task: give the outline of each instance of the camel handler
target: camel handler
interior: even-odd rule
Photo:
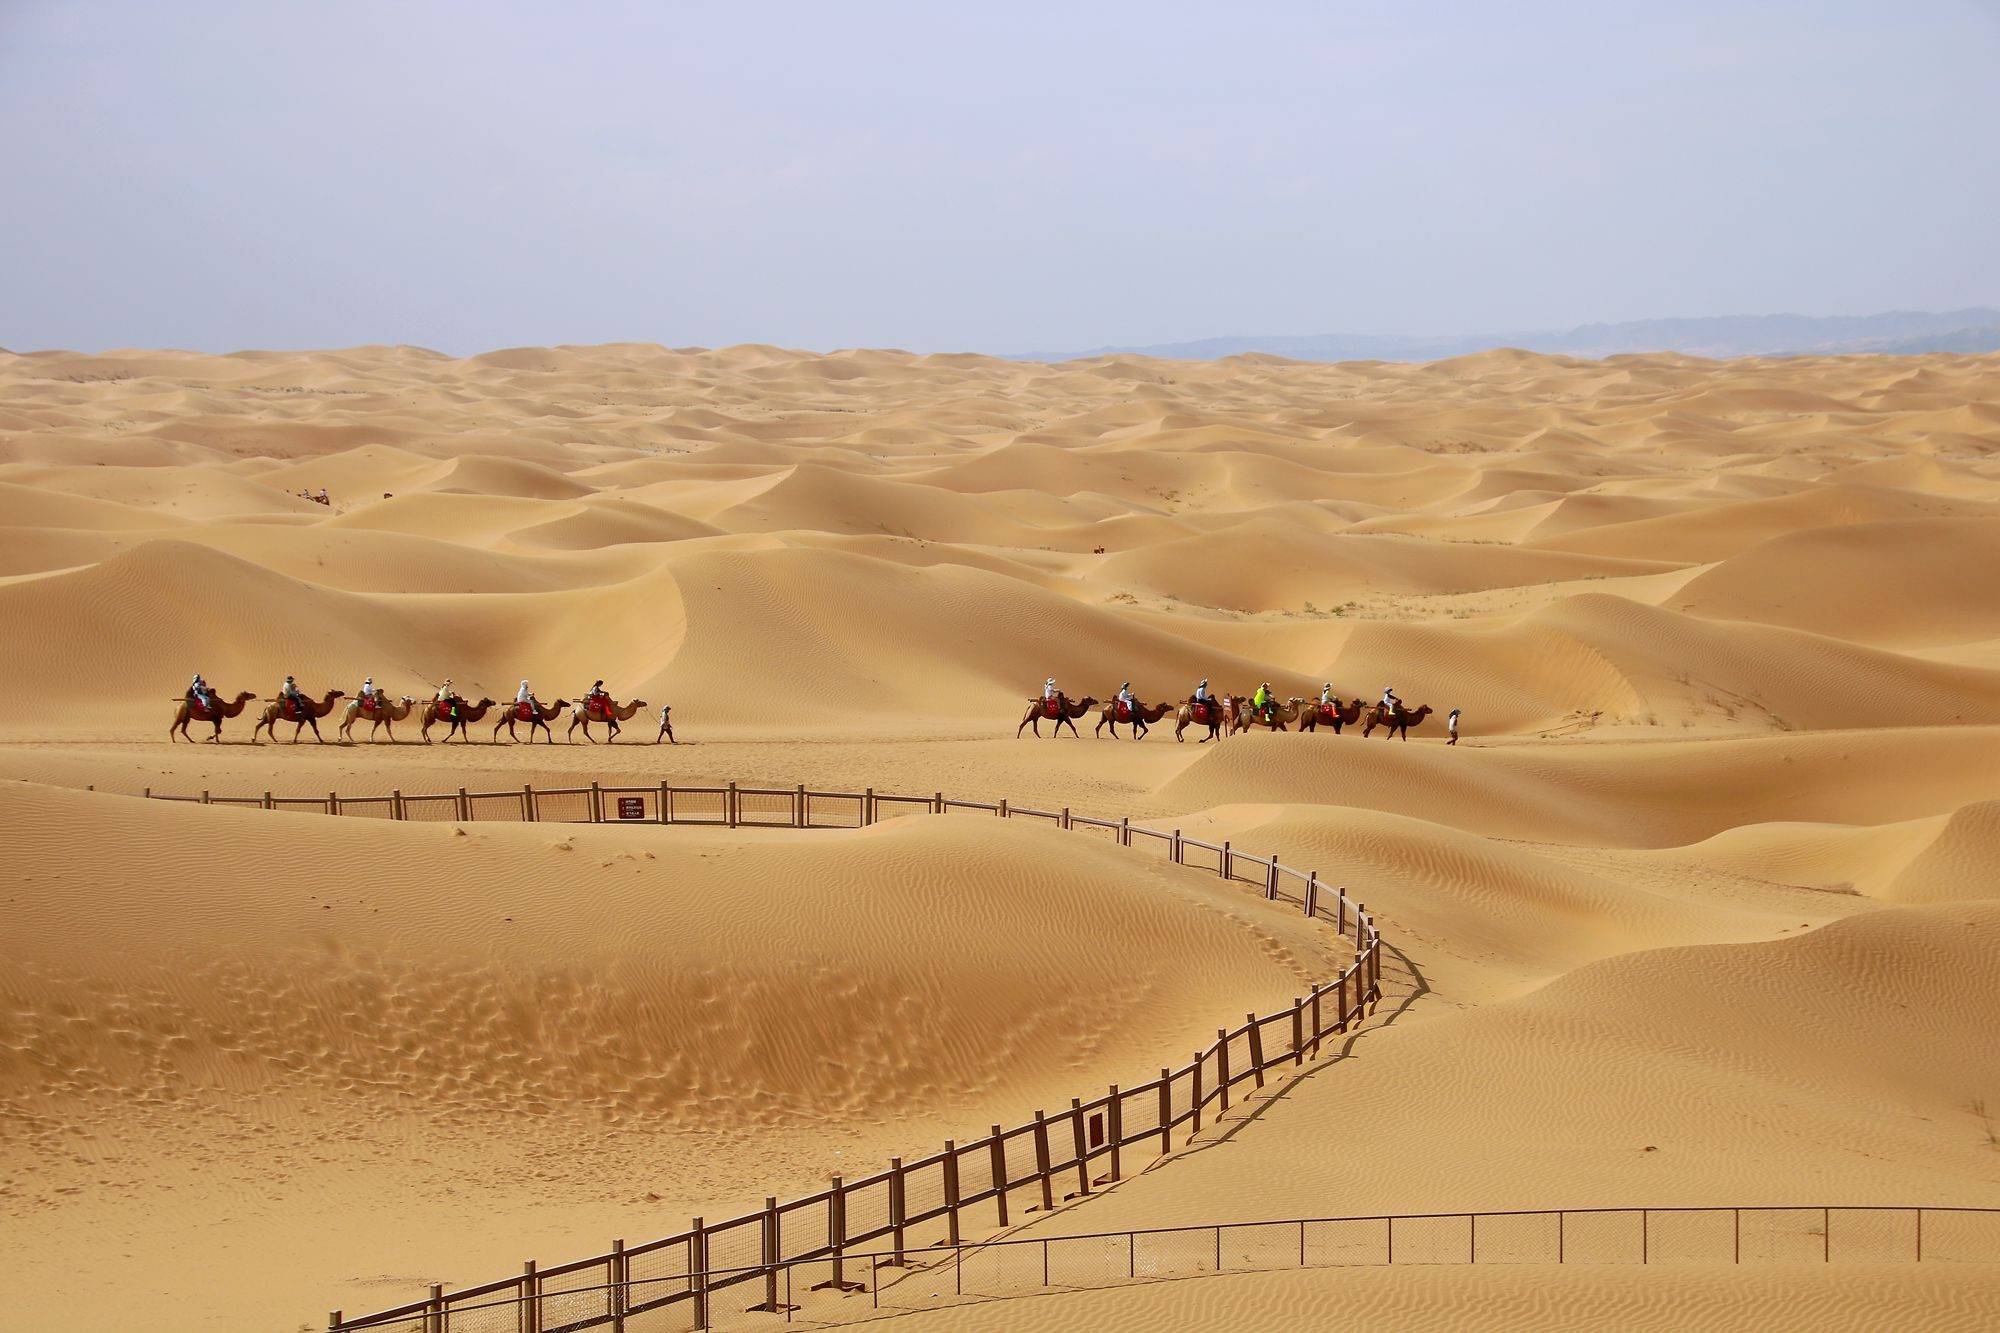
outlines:
[[[1449,713],[1447,719],[1449,734],[1447,745],[1454,746],[1458,743],[1459,733],[1459,723],[1461,710],[1455,707]]]

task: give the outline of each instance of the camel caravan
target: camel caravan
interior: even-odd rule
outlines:
[[[394,699],[376,687],[371,677],[364,681],[358,695],[350,699],[344,690],[332,689],[316,700],[301,690],[293,676],[287,676],[276,697],[261,705],[250,739],[254,745],[262,733],[277,741],[277,725],[292,724],[291,742],[297,744],[308,727],[320,743],[327,743],[318,724],[339,709],[338,741],[355,744],[354,728],[363,721],[369,724],[368,742],[382,735],[396,744],[395,725],[416,716],[421,741],[432,744],[432,727],[442,725],[444,743],[457,735],[463,744],[472,742],[471,725],[482,722],[499,705],[489,697],[473,702],[459,696],[447,679],[427,701],[406,694]],[[643,698],[618,703],[598,680],[577,704],[563,698],[543,705],[524,679],[514,701],[503,707],[493,725],[491,741],[497,744],[502,730],[519,742],[523,726],[530,744],[540,732],[551,745],[555,739],[551,724],[567,711],[570,715],[565,740],[573,744],[579,727],[590,744],[600,743],[593,724],[605,728],[603,743],[615,743],[624,725],[649,706]],[[226,700],[197,674],[176,707],[168,739],[193,741],[189,724],[206,723],[212,727],[208,741],[220,744],[223,722],[243,715],[246,705],[259,697],[248,691]],[[655,743],[677,744],[671,722],[671,706],[660,707]]]
[[[1184,701],[1146,705],[1135,696],[1128,680],[1108,703],[1089,696],[1072,702],[1051,677],[1045,682],[1041,696],[1028,699],[1026,713],[1017,728],[1017,738],[1031,726],[1039,738],[1041,721],[1052,722],[1051,735],[1059,735],[1066,725],[1073,736],[1080,736],[1075,721],[1096,709],[1098,714],[1093,734],[1101,738],[1107,730],[1115,740],[1120,724],[1129,726],[1132,739],[1142,739],[1171,712],[1175,716],[1174,737],[1179,742],[1190,728],[1205,732],[1196,743],[1204,743],[1258,727],[1281,732],[1295,725],[1302,734],[1328,727],[1336,735],[1359,724],[1364,739],[1380,727],[1386,736],[1408,740],[1410,728],[1421,726],[1434,710],[1427,704],[1410,708],[1388,686],[1373,706],[1358,697],[1344,702],[1327,682],[1316,702],[1297,695],[1280,701],[1266,681],[1250,694],[1214,693],[1205,678]],[[1453,708],[1447,718],[1449,746],[1458,743],[1460,710]]]

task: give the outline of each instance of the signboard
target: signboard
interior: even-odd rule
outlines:
[[[646,817],[644,797],[639,796],[617,796],[617,817],[621,820],[642,820]]]

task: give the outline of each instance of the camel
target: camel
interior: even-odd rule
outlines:
[[[1208,734],[1197,742],[1204,743],[1211,739],[1217,739],[1225,734],[1225,726],[1233,723],[1235,700],[1230,696],[1213,696],[1203,704],[1197,706],[1192,699],[1178,706],[1175,740],[1184,741],[1183,732],[1191,726],[1205,727]],[[1195,716],[1197,707],[1203,710],[1200,717]]]
[[[526,704],[510,704],[495,725],[493,734],[495,743],[501,728],[506,728],[511,740],[518,741],[514,725],[520,721],[526,721],[530,727],[530,745],[537,730],[547,733],[549,743],[553,744],[553,732],[548,723],[563,711],[573,705],[567,699],[559,699],[547,707],[533,700]],[[528,709],[532,716],[525,718],[520,716],[523,707]]]
[[[622,706],[611,700],[608,712],[595,716],[586,708],[579,707],[573,712],[566,739],[572,741],[576,728],[581,725],[587,740],[594,744],[595,740],[590,731],[590,723],[594,720],[606,723],[610,733],[605,743],[614,743],[622,722],[628,721],[642,708],[648,706],[644,699],[635,699]]]
[[[1101,702],[1090,695],[1074,703],[1060,695],[1055,702],[1036,697],[1029,699],[1027,712],[1017,729],[1017,739],[1023,730],[1033,724],[1035,734],[1039,737],[1039,720],[1051,720],[1054,724],[1052,734],[1059,734],[1061,728],[1067,724],[1074,735],[1079,735],[1073,722]]]
[[[1399,706],[1392,714],[1378,704],[1371,710],[1364,728],[1364,739],[1379,725],[1386,728],[1385,739],[1400,734],[1402,740],[1407,741],[1409,728],[1420,724],[1434,710],[1428,705],[1423,705],[1414,710],[1407,710]]]
[[[288,701],[281,697],[266,704],[252,734],[253,744],[259,730],[267,730],[275,743],[275,724],[284,719],[295,723],[293,743],[298,743],[302,730],[309,725],[314,729],[316,741],[325,744],[316,722],[330,713],[336,701],[346,695],[342,690],[329,690],[318,704],[306,698],[299,701],[303,711],[293,711],[287,707]]]
[[[360,699],[347,703],[339,730],[341,739],[352,742],[351,731],[357,721],[365,717],[371,720],[370,742],[374,740],[375,732],[384,726],[388,726],[390,743],[394,744],[393,723],[407,718],[415,706],[414,697],[405,695],[398,702],[392,703],[378,695],[378,707],[373,711],[364,710]]]
[[[672,728],[670,719],[671,705],[663,706],[661,716],[660,729],[656,736],[656,745],[664,738],[668,743],[677,744]]]
[[[214,708],[195,709],[185,697],[175,701],[178,706],[169,733],[170,744],[177,732],[182,739],[193,740],[186,731],[190,721],[208,721],[213,724],[214,732],[210,739],[211,743],[219,743],[222,720],[240,716],[247,702],[257,698],[253,692],[241,692],[232,701],[224,702],[216,695]]]
[[[1319,726],[1330,726],[1336,735],[1341,733],[1343,726],[1350,726],[1359,722],[1363,711],[1366,706],[1364,700],[1356,699],[1344,705],[1336,699],[1332,704],[1312,704],[1300,715],[1299,726],[1301,733],[1309,733]]]
[[[1112,737],[1116,739],[1118,734],[1116,729],[1122,720],[1130,723],[1133,739],[1142,739],[1151,725],[1159,722],[1174,706],[1164,702],[1150,707],[1136,701],[1126,718],[1122,719],[1118,716],[1119,706],[1115,700],[1102,706],[1094,734],[1100,737],[1106,726],[1110,728]]]
[[[1276,731],[1284,731],[1287,724],[1297,720],[1305,708],[1305,700],[1298,696],[1291,696],[1284,704],[1275,706],[1268,714],[1251,706],[1247,700],[1237,700],[1235,713],[1231,733],[1245,731],[1252,726],[1264,726]]]
[[[454,733],[461,734],[463,743],[470,743],[469,723],[481,721],[496,702],[489,698],[483,698],[476,704],[457,699],[448,717],[441,714],[439,703],[435,700],[425,703],[421,713],[421,734],[425,743],[430,743],[429,730],[434,723],[443,719],[448,725],[446,744]]]

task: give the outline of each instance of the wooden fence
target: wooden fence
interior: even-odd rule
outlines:
[[[961,1302],[1218,1273],[1368,1266],[1487,1264],[1696,1266],[2000,1262],[2000,1208],[1917,1206],[1748,1206],[1534,1210],[1301,1218],[1045,1236],[1014,1236],[934,1247],[913,1267],[894,1251],[847,1252],[842,1269],[828,1257],[781,1260],[777,1305],[702,1311],[672,1312],[656,1298],[660,1281],[677,1287],[688,1279],[635,1279],[569,1290],[561,1307],[505,1291],[448,1310],[426,1303],[338,1326],[389,1333],[507,1333],[608,1328],[620,1333],[689,1328],[754,1329],[797,1320],[823,1326]],[[729,1278],[765,1279],[765,1267],[700,1273],[710,1292],[721,1291]],[[843,1270],[858,1281],[832,1280]]]
[[[398,820],[472,823],[528,821],[852,829],[911,814],[963,812],[1050,823],[1257,888],[1270,901],[1290,905],[1351,941],[1354,956],[1344,970],[1278,1011],[1225,1026],[1185,1064],[1135,1085],[1117,1086],[1015,1125],[911,1159],[892,1158],[887,1169],[852,1181],[834,1176],[827,1189],[714,1223],[697,1217],[682,1233],[547,1267],[529,1261],[521,1273],[448,1293],[436,1286],[424,1300],[350,1319],[334,1311],[329,1329],[397,1329],[401,1333],[437,1333],[474,1326],[452,1315],[507,1304],[523,1313],[508,1333],[554,1333],[625,1325],[636,1316],[664,1310],[678,1327],[707,1328],[724,1305],[780,1312],[780,1284],[794,1264],[825,1261],[831,1290],[850,1288],[845,1257],[878,1245],[899,1266],[934,1246],[958,1246],[973,1229],[998,1228],[1108,1184],[1186,1141],[1287,1068],[1298,1068],[1371,1013],[1380,995],[1381,939],[1366,908],[1310,873],[1218,843],[1071,812],[926,795],[739,786],[680,786],[664,783],[645,786],[618,785],[474,792],[307,797],[144,794],[151,799]],[[616,1309],[597,1298],[613,1288],[630,1294]]]

